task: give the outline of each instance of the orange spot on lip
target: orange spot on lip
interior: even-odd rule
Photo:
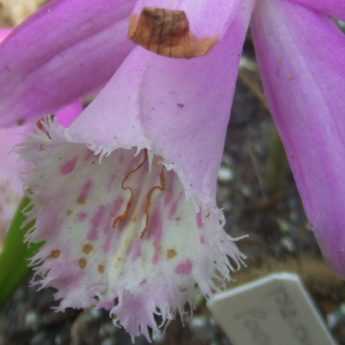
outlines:
[[[130,39],[147,49],[160,55],[176,58],[191,58],[207,54],[214,46],[218,40],[217,38],[197,38],[191,33],[188,19],[186,13],[180,10],[173,10],[161,8],[145,7],[142,11],[139,16],[133,16],[130,18],[129,35]]]
[[[87,266],[87,260],[84,258],[80,258],[78,262],[80,268],[83,269]]]
[[[174,259],[172,258],[176,257],[177,253],[175,249],[168,249],[167,252],[167,258],[170,259]]]
[[[87,255],[91,253],[93,249],[94,249],[92,244],[88,243],[87,243],[83,245],[82,251],[86,254],[87,254]]]
[[[52,250],[49,256],[49,258],[55,259],[59,257],[60,257],[61,253],[62,252],[58,249],[54,249],[56,250]]]

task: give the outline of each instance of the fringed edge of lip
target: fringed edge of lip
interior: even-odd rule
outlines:
[[[170,289],[165,295],[162,291],[163,300],[153,300],[154,306],[149,307],[153,321],[155,317],[165,315],[163,330],[168,322],[179,313],[180,317],[185,317],[185,308],[187,304],[193,309],[193,298],[196,283],[206,299],[224,288],[231,279],[231,273],[246,265],[245,261],[246,257],[237,247],[236,242],[240,240],[246,236],[233,238],[224,231],[225,218],[222,211],[214,205],[207,204],[196,195],[187,183],[185,178],[176,164],[169,162],[162,162],[165,168],[175,172],[185,192],[186,200],[192,201],[196,213],[202,210],[207,210],[212,218],[209,225],[214,225],[214,229],[209,228],[210,242],[207,253],[200,252],[200,262],[195,264],[197,269],[186,279],[186,292],[175,295],[179,286],[170,283]],[[21,148],[22,153],[30,149],[37,150],[42,140],[48,144],[54,142],[64,144],[69,143],[83,145],[83,143],[77,143],[68,139],[64,129],[49,119],[39,131],[27,140],[28,147],[24,142]],[[88,145],[84,143],[85,147],[91,150],[99,159],[99,164],[117,149],[126,149],[131,150],[136,149],[135,156],[144,150],[148,150],[151,162],[155,154],[149,143],[142,147],[116,147],[106,148],[93,145]],[[45,259],[39,255],[32,258],[30,263],[35,271],[32,283],[36,288],[41,289],[49,285],[51,279],[44,279],[45,270],[41,267]],[[27,218],[26,225],[32,222],[32,227],[27,235],[26,240],[31,243],[31,233],[36,230],[35,220],[38,214],[35,204],[35,191],[30,191],[32,201],[25,211]],[[132,332],[132,339],[141,333],[151,340],[149,328],[160,334],[162,325],[154,323],[144,323],[138,328],[140,332]],[[139,296],[142,289],[136,294],[124,284],[112,301],[119,300],[121,295],[129,294],[134,298],[145,298]],[[109,308],[111,317],[120,312],[121,302]],[[96,301],[97,296],[94,291],[86,291],[89,301]],[[57,310],[64,310],[63,299],[57,291],[55,298],[61,302],[60,307],[56,307]],[[161,276],[169,282],[171,270]],[[124,321],[119,317],[115,323],[123,325]],[[176,296],[177,302],[170,301],[170,295]],[[33,163],[37,157],[32,157],[27,159]],[[149,284],[145,287],[149,290],[153,288]],[[38,145],[35,149],[31,145]],[[93,303],[97,307],[97,302]]]

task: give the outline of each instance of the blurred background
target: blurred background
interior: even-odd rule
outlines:
[[[274,272],[296,272],[301,278],[330,330],[339,344],[345,344],[345,283],[336,277],[328,268],[322,258],[315,240],[310,230],[277,134],[266,106],[258,75],[254,52],[249,34],[242,60],[231,120],[229,127],[222,166],[219,172],[219,206],[223,208],[227,219],[227,229],[234,237],[249,233],[249,238],[240,241],[241,250],[248,256],[248,267],[240,272],[235,273],[231,288]],[[29,277],[5,304],[0,306],[0,345],[63,345],[67,344],[78,345],[98,344],[103,345],[120,345],[131,344],[130,338],[121,330],[114,327],[107,314],[100,311],[91,310],[56,313],[52,310],[53,302],[52,291],[46,290],[38,292],[28,286]],[[183,326],[179,320],[172,321],[163,337],[154,340],[154,344],[231,345],[229,341],[212,319],[204,301],[200,296],[196,312]],[[5,27],[17,25],[44,3],[44,0],[0,0],[0,26]],[[135,344],[147,344],[146,340],[139,338]]]

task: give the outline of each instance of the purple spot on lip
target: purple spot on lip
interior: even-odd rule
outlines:
[[[186,259],[176,266],[175,273],[182,275],[189,275],[192,271],[192,267],[193,265],[190,259]]]
[[[87,237],[89,241],[93,241],[98,239],[98,231],[103,219],[106,210],[105,206],[100,206],[96,211],[90,222],[91,227]]]
[[[78,215],[78,220],[82,222],[85,221],[86,217],[87,219],[87,213],[82,211],[82,213],[81,211]]]
[[[71,173],[75,169],[77,161],[78,161],[78,157],[74,157],[74,158],[66,162],[62,165],[60,169],[60,173],[63,175],[67,175]]]
[[[80,195],[79,195],[78,199],[78,203],[83,204],[86,202],[91,190],[92,185],[93,183],[91,179],[88,179],[84,184],[81,189]]]
[[[199,211],[196,216],[196,221],[198,228],[202,228],[204,224],[202,216],[202,212],[200,211]]]

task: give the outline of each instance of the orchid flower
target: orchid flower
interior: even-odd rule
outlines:
[[[210,1],[136,0],[57,0],[50,3],[10,35],[0,50],[0,123],[4,126],[20,124],[44,115],[75,99],[89,94],[98,93],[94,101],[67,129],[52,121],[44,121],[44,128],[25,142],[21,149],[22,157],[29,162],[26,184],[31,194],[36,225],[28,237],[30,241],[44,241],[45,245],[31,263],[36,267],[35,285],[55,287],[60,310],[93,306],[107,309],[115,320],[134,337],[142,334],[149,338],[178,313],[184,316],[186,303],[192,307],[196,284],[207,298],[223,287],[231,277],[231,271],[242,266],[244,256],[236,246],[236,239],[223,232],[224,216],[215,201],[217,171],[220,163],[241,51],[249,23],[253,16],[253,34],[266,91],[274,117],[284,142],[306,209],[326,256],[340,268],[344,261],[340,251],[332,251],[332,246],[342,247],[342,192],[345,187],[340,174],[344,165],[340,117],[345,106],[345,67],[344,62],[345,38],[331,17],[345,18],[345,6],[337,0],[216,0]]]

